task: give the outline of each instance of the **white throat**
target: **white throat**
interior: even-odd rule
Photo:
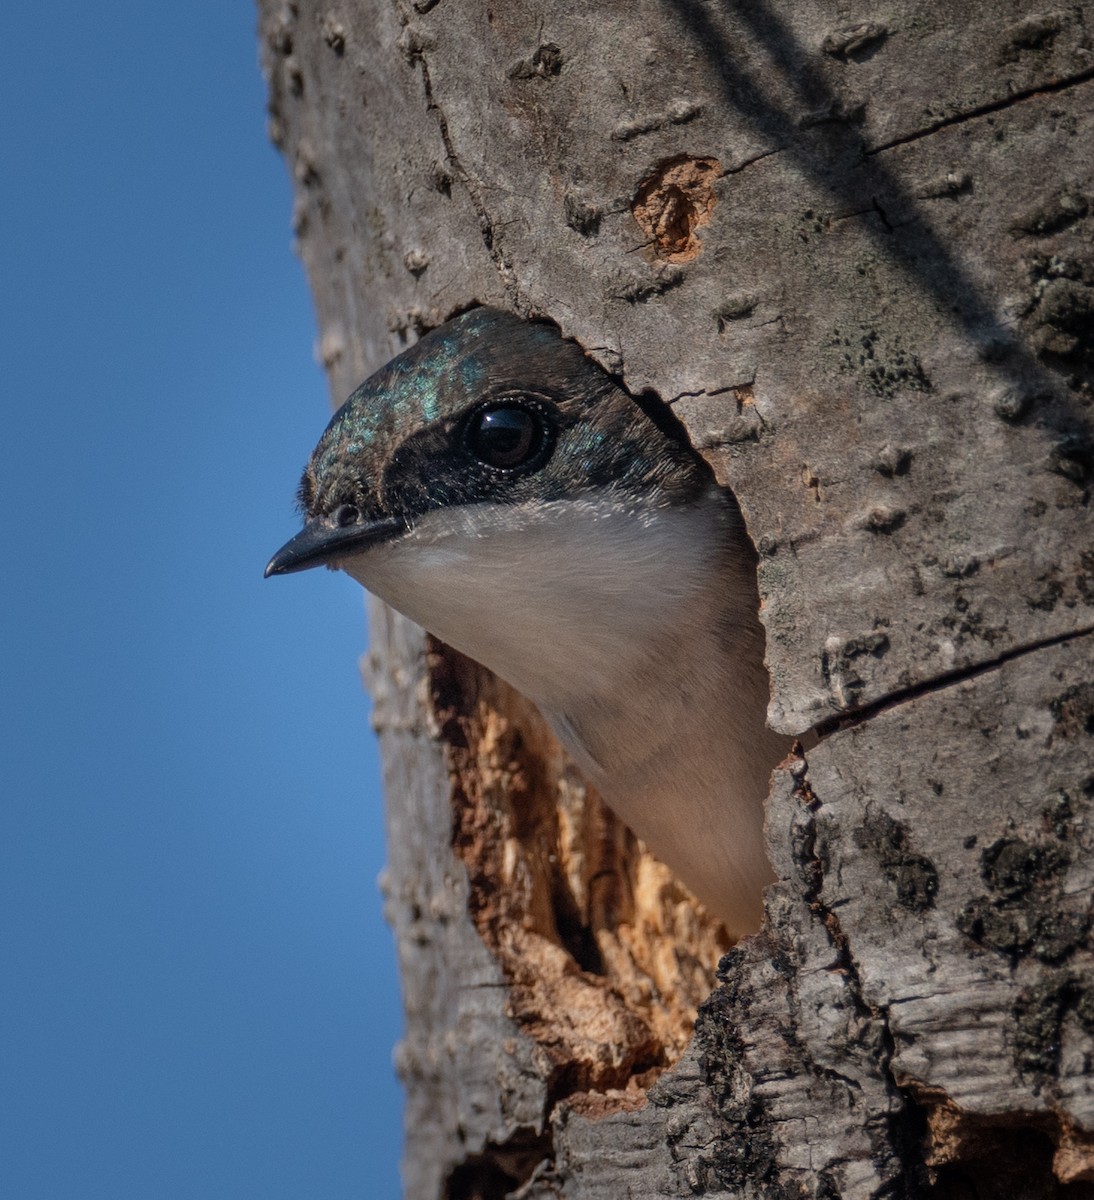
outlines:
[[[788,740],[769,733],[764,723],[768,694],[754,567],[743,547],[743,530],[719,493],[697,503],[638,512],[613,502],[582,499],[527,505],[478,505],[429,513],[410,533],[339,564],[369,590],[443,640],[494,671],[536,703],[578,763],[625,821],[739,935],[759,927],[761,888],[772,879],[762,840],[762,805],[771,769],[788,747]]]

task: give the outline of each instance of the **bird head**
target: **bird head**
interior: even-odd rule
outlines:
[[[496,309],[476,308],[431,332],[360,386],[333,417],[305,468],[297,495],[306,525],[267,564],[267,577],[322,565],[337,567],[378,547],[433,528],[476,525],[516,525],[555,506],[585,498],[633,512],[686,503],[709,487],[710,472],[671,428],[672,418],[631,397],[550,324],[526,321]]]

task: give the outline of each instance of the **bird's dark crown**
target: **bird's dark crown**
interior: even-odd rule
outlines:
[[[631,397],[550,323],[527,321],[497,309],[475,308],[431,332],[363,383],[333,417],[310,459],[297,494],[305,516],[368,521],[393,517],[409,528],[415,518],[432,509],[485,502],[549,501],[609,489],[623,503],[686,503],[710,486],[710,470],[674,430],[671,413]],[[541,441],[526,460],[515,467],[499,466],[476,455],[475,431],[484,411],[527,411]]]

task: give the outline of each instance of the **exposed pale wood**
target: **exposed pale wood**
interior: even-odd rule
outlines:
[[[717,936],[573,775],[525,703],[388,612],[373,607],[371,678],[384,753],[391,843],[387,903],[400,948],[409,1025],[398,1060],[408,1093],[407,1196],[537,1196],[1082,1196],[1094,1191],[1094,994],[1090,958],[1094,720],[1091,384],[1094,348],[1094,15],[1090,6],[897,0],[883,9],[816,0],[733,5],[686,0],[590,3],[259,0],[274,133],[295,175],[297,236],[320,309],[321,350],[337,399],[418,333],[477,300],[551,318],[632,388],[656,390],[737,494],[758,547],[776,728],[814,736],[774,782],[767,822],[778,875],[764,932],[731,953],[689,1043],[688,1000],[703,990]]]

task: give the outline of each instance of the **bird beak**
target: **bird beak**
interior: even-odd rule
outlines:
[[[406,530],[405,522],[395,518],[383,518],[342,526],[335,524],[324,516],[310,519],[301,531],[276,552],[265,568],[264,577],[295,572],[322,565],[334,566],[337,560],[362,552],[367,547],[390,539]]]

